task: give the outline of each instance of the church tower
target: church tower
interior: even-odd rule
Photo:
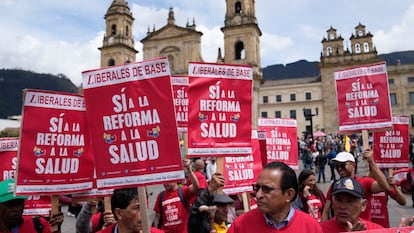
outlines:
[[[101,67],[104,67],[118,65],[135,62],[136,60],[136,55],[138,52],[134,47],[134,42],[132,30],[133,23],[134,19],[131,12],[127,2],[123,0],[113,0],[112,4],[108,9],[106,14],[104,18],[106,21],[106,30],[103,41],[103,45],[99,49],[101,52]]]
[[[382,61],[378,56],[375,48],[372,42],[372,34],[366,31],[365,26],[360,23],[355,28],[355,36],[353,33],[350,38],[350,48],[344,49],[343,39],[332,26],[327,31],[327,37],[322,38],[322,49],[319,66],[320,70],[322,88],[323,110],[323,118],[325,121],[325,132],[337,132],[339,128],[336,90],[336,86],[334,78],[334,72],[340,70],[362,65],[366,65],[376,63]]]
[[[256,118],[257,120],[259,111],[258,106],[258,92],[260,84],[263,78],[261,66],[260,53],[260,37],[262,33],[259,27],[255,14],[255,0],[226,0],[226,4],[225,25],[221,29],[224,34],[224,58],[222,61],[227,64],[241,64],[253,66],[253,107],[252,112],[253,126],[257,125]],[[218,60],[221,60],[221,54],[219,54]]]

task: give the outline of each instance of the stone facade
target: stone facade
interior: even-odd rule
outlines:
[[[127,3],[123,0],[114,0],[111,5],[108,9],[106,14],[104,18],[106,22],[106,30],[105,35],[103,41],[103,45],[99,49],[101,52],[101,67],[104,67],[124,64],[134,62],[136,61],[136,55],[138,52],[134,47],[134,42],[132,30],[133,23],[134,19]]]
[[[313,131],[323,131],[329,133],[336,133],[339,128],[336,89],[334,77],[334,72],[352,67],[377,63],[383,61],[378,55],[372,40],[373,35],[366,31],[365,25],[359,24],[355,27],[355,34],[352,34],[350,38],[351,44],[350,48],[344,48],[344,39],[338,34],[336,29],[331,27],[327,30],[327,36],[322,39],[322,52],[318,66],[320,70],[320,77],[300,79],[290,79],[275,81],[266,81],[260,86],[259,96],[260,102],[259,107],[261,114],[268,114],[268,117],[275,117],[275,112],[280,112],[282,117],[291,117],[290,111],[295,111],[298,124],[298,135],[305,131],[307,123],[301,110],[304,108],[311,108],[314,114],[317,107],[318,109],[318,116],[314,116],[313,121]],[[411,117],[410,130],[413,133],[414,119],[414,65],[397,63],[397,65],[387,65],[391,103],[392,111],[393,115],[405,115]],[[303,100],[304,93],[311,93],[311,100]],[[276,103],[274,99],[278,95],[282,95],[282,101]],[[296,100],[292,101],[289,99],[291,94],[297,95]],[[264,97],[268,98],[268,103],[263,103]]]

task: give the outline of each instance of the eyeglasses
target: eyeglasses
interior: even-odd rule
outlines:
[[[336,169],[342,168],[340,169],[345,169],[346,165],[346,163],[336,163]]]
[[[262,185],[256,184],[252,186],[254,191],[254,192],[258,192],[261,189],[263,193],[269,193],[274,190],[278,190],[277,189],[281,190],[281,188],[274,188],[266,185]]]

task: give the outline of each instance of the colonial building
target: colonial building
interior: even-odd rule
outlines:
[[[105,15],[106,26],[106,30],[103,41],[103,45],[99,48],[101,52],[101,67],[105,67],[109,66],[120,65],[136,61],[136,55],[138,52],[134,47],[134,42],[132,30],[133,23],[134,19],[127,3],[123,0],[114,0],[111,5],[108,9]]]
[[[262,76],[260,58],[260,42],[261,30],[259,29],[255,13],[255,7],[254,0],[226,0],[225,26],[221,28],[224,35],[224,58],[219,47],[217,61],[209,61],[212,62],[251,65],[254,71],[253,92],[253,114],[252,119],[257,119],[258,107],[258,92]],[[141,40],[143,47],[143,60],[161,57],[167,57],[169,61],[172,75],[179,75],[183,76],[188,75],[188,62],[204,62],[201,53],[201,39],[202,33],[196,30],[195,20],[183,27],[176,25],[173,8],[170,8],[167,20],[166,25],[156,30],[153,26],[152,31],[149,27],[146,37]],[[132,28],[133,18],[127,3],[123,0],[114,0],[108,10],[105,16],[106,24],[106,32],[101,50],[101,67],[122,64],[135,61],[135,56],[137,52],[134,48],[134,42],[132,38]],[[253,120],[253,126],[257,121]]]
[[[372,41],[373,35],[367,31],[365,26],[360,23],[355,27],[355,33],[350,36],[350,48],[345,48],[342,36],[338,34],[336,28],[330,27],[327,31],[327,36],[322,39],[322,50],[318,66],[320,70],[320,76],[301,79],[289,79],[274,81],[264,81],[260,88],[259,95],[260,102],[259,107],[262,117],[273,117],[296,118],[298,122],[298,127],[297,131],[299,136],[304,131],[310,132],[310,125],[305,119],[303,112],[303,108],[312,109],[313,131],[323,131],[327,133],[336,133],[339,127],[336,92],[334,76],[335,71],[357,66],[381,62],[383,61],[378,55],[375,47]],[[413,131],[414,123],[414,65],[397,63],[397,65],[387,65],[389,84],[391,105],[393,115],[407,115],[411,117],[410,131]]]

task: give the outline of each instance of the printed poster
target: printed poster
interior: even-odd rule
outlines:
[[[188,151],[188,157],[205,157],[246,156],[252,153],[251,147],[252,105],[252,88],[253,70],[251,66],[231,65],[207,63],[189,63],[189,77],[190,81],[189,88],[189,116]]]
[[[32,90],[25,90],[24,95],[22,127],[19,147],[18,160],[16,190],[16,194],[23,195],[48,194],[61,194],[78,192],[91,189],[92,187],[93,169],[94,163],[92,151],[90,149],[89,133],[86,122],[85,111],[86,111],[84,98],[78,95],[48,91]]]
[[[288,165],[294,170],[298,170],[298,156],[297,133],[297,123],[296,119],[270,118],[259,118],[258,123],[259,131],[266,131],[267,163],[274,162],[274,161],[283,162]]]
[[[223,188],[224,193],[229,195],[253,191],[252,185],[257,182],[258,176],[262,169],[262,164],[257,131],[252,129],[252,154],[247,156],[235,157],[225,157],[223,166],[224,166],[223,174],[226,181],[225,185]]]
[[[388,79],[387,71],[385,62],[384,63],[362,66],[334,72],[336,84],[336,88],[338,108],[339,129],[341,132],[346,131],[353,131],[392,128],[392,119],[389,94]]]
[[[12,138],[0,138],[0,160],[2,161],[0,164],[0,168],[1,176],[0,181],[11,179],[14,179],[15,175],[15,171],[17,167],[17,155],[19,139],[14,137]]]
[[[184,174],[180,152],[176,120],[175,116],[168,60],[164,58],[82,72],[85,98],[87,109],[87,117],[91,132],[92,143],[96,161],[96,167],[97,189],[104,189],[122,187],[132,187],[183,180]]]
[[[188,124],[188,102],[189,104],[188,96],[188,92],[189,78],[186,76],[172,76],[171,78],[171,82],[173,94],[175,111],[176,118],[178,130],[180,132],[187,132]]]
[[[387,131],[375,132],[373,134],[373,140],[374,160],[376,164],[379,168],[402,168],[406,167],[409,162],[409,116],[393,116],[393,128]]]

